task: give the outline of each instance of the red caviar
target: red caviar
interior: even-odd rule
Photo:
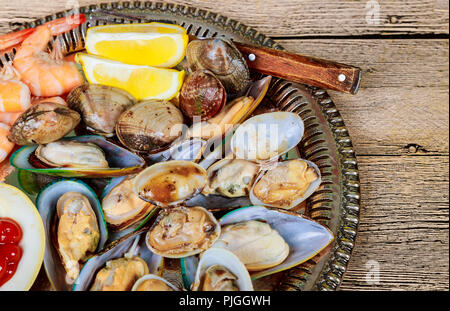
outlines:
[[[22,239],[23,234],[20,226],[13,220],[9,218],[0,218],[0,287],[13,277],[17,269],[17,267],[22,257],[22,250],[19,244]]]

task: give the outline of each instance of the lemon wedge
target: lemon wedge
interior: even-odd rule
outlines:
[[[154,23],[134,24],[103,25],[93,27],[88,29],[87,33],[85,46],[88,53],[97,55],[129,64],[151,66],[165,68],[170,68],[177,65],[184,57],[188,40],[188,36],[185,29],[176,25],[152,22]]]
[[[153,99],[169,100],[177,95],[184,81],[185,72],[172,69],[167,69],[138,65],[131,65],[93,55],[82,53],[78,53],[75,57],[75,61],[80,64],[89,83],[99,84],[116,87],[126,90],[138,100]]]

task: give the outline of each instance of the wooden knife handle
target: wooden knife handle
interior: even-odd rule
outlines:
[[[284,51],[235,42],[236,46],[241,52],[246,60],[249,68],[258,72],[269,75],[304,84],[343,92],[353,94],[357,94],[361,79],[361,70],[360,68],[334,62],[300,55]]]

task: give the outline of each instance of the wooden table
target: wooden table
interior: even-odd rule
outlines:
[[[171,0],[171,2],[195,6],[221,13],[251,26],[272,37],[290,51],[360,66],[363,70],[363,80],[359,93],[355,96],[330,92],[347,125],[357,154],[360,172],[362,198],[361,221],[356,245],[350,265],[340,289],[345,290],[449,290],[449,70],[449,23],[448,0],[372,0],[368,1],[332,0],[223,0],[219,2],[212,0]],[[0,0],[0,33],[7,32],[11,26],[69,8],[77,1],[56,0],[43,2],[39,0]],[[379,265],[379,282],[367,282],[367,277]],[[79,0],[80,6],[102,2],[97,0]]]

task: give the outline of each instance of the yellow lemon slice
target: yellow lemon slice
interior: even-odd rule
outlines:
[[[179,26],[168,24],[153,22],[155,23],[135,24],[102,25],[88,29],[86,39],[85,46],[88,53],[97,55],[129,64],[150,66],[166,68],[170,68],[178,64],[184,57],[188,40],[188,36],[185,29]]]
[[[167,100],[171,99],[177,95],[181,87],[184,80],[185,72],[172,69],[166,69],[147,66],[126,64],[97,56],[83,53],[77,53],[75,59],[82,67],[89,83],[99,84],[121,88],[132,94],[137,100],[152,99],[158,99]]]

